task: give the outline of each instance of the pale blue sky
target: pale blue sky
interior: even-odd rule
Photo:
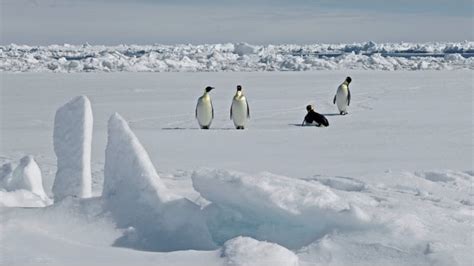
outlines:
[[[473,40],[473,0],[394,0],[390,1],[370,0],[296,0],[292,1],[286,0],[243,0],[239,1],[215,0],[194,1],[190,0],[96,0],[1,0],[1,45],[11,43],[37,45],[70,43],[77,44],[87,43],[94,44],[147,44],[204,43],[247,42],[257,44],[280,43],[327,43],[373,41],[386,42],[413,41],[411,42]]]

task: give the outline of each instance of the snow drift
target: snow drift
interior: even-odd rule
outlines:
[[[297,256],[291,251],[279,245],[273,243],[258,241],[252,238],[239,236],[224,243],[222,250],[222,255],[226,260],[226,265],[237,266],[258,266],[262,265],[283,266],[295,266],[299,265]]]
[[[296,249],[306,245],[327,233],[335,229],[343,231],[361,229],[370,221],[370,217],[359,208],[341,198],[329,188],[321,184],[265,173],[255,176],[221,170],[199,170],[192,175],[193,186],[201,195],[212,203],[204,209],[207,216],[208,225],[214,240],[220,243],[239,235],[246,235],[261,240],[266,240],[280,244],[288,248]]]
[[[199,206],[188,200],[174,194],[167,189],[158,175],[147,153],[125,121],[119,114],[113,114],[109,120],[108,127],[108,139],[105,157],[104,184],[102,197],[105,203],[105,208],[111,212],[118,226],[122,228],[127,228],[123,237],[116,241],[116,245],[146,250],[166,251],[192,249],[207,250],[216,248],[208,231]]]
[[[78,96],[58,109],[55,116],[53,137],[54,141],[54,148],[57,158],[57,169],[56,176],[52,190],[56,201],[60,200],[68,196],[84,198],[91,197],[91,152],[93,119],[91,105],[89,99],[85,96]]]
[[[474,42],[467,41],[455,43],[442,42],[438,43],[378,43],[371,42],[347,44],[276,45],[252,45],[244,43],[238,43],[195,45],[122,45],[118,46],[62,45],[38,46],[14,45],[0,46],[0,71],[23,72],[111,72],[123,71],[138,72],[164,72],[175,71],[179,72],[210,71],[293,71],[320,70],[348,69],[401,70],[421,70],[430,69],[434,70],[451,69],[474,69]]]

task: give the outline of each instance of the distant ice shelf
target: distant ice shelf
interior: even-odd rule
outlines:
[[[113,46],[91,45],[70,45],[30,46],[13,44],[0,47],[0,71],[5,72],[207,72],[230,71],[303,71],[348,69],[359,70],[435,70],[474,69],[474,41],[462,42],[403,43],[379,43],[369,42],[346,44],[319,44],[297,45],[288,44],[272,45],[253,45],[245,43],[206,44],[200,45],[183,44],[177,45],[123,45]]]

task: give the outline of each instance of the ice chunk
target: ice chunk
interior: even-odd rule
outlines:
[[[189,249],[213,249],[215,246],[207,229],[205,221],[201,214],[200,207],[187,199],[177,196],[168,190],[158,175],[147,153],[126,122],[120,115],[114,113],[109,120],[108,127],[108,141],[106,150],[105,161],[103,197],[106,208],[111,212],[119,227],[124,228],[133,227],[135,237],[131,237],[127,234],[115,243],[119,246],[126,246],[139,249],[165,251]]]
[[[240,236],[227,241],[222,248],[222,256],[226,258],[227,265],[238,266],[258,266],[262,265],[283,266],[295,266],[299,265],[298,258],[293,252],[277,244],[262,241],[258,241],[252,238]]]
[[[11,182],[13,170],[13,167],[11,163],[5,163],[0,169],[0,187],[8,188],[6,187],[8,187],[10,182]]]
[[[285,215],[301,215],[313,209],[325,209],[339,211],[349,208],[349,205],[341,199],[329,188],[321,184],[306,182],[307,181],[267,173],[263,173],[257,176],[248,175],[241,173],[222,170],[208,170],[204,169],[193,173],[192,178],[194,188],[199,192],[207,199],[218,204],[231,205],[248,209],[253,209],[257,212],[265,211]]]
[[[21,159],[19,164],[13,172],[11,180],[8,184],[7,189],[9,191],[13,191],[23,189],[31,192],[37,195],[42,199],[48,199],[43,187],[42,181],[42,177],[41,172],[39,167],[32,156],[26,156]]]
[[[234,45],[234,53],[239,55],[240,56],[247,55],[255,53],[256,49],[256,47],[251,45],[247,43],[239,43]]]
[[[255,176],[221,170],[202,170],[194,173],[192,177],[194,187],[203,197],[212,202],[205,209],[208,225],[215,240],[220,243],[239,235],[247,235],[259,239],[271,241],[292,249],[299,248],[310,243],[315,239],[334,229],[343,230],[351,230],[369,222],[370,218],[360,208],[347,202],[334,193],[330,188],[319,183],[307,181],[265,173]]]
[[[93,119],[91,105],[89,99],[85,96],[80,96],[75,98],[57,110],[55,117],[53,139],[54,137],[54,148],[57,158],[57,169],[56,176],[52,190],[56,201],[60,200],[68,196],[83,198],[91,197],[91,152]]]

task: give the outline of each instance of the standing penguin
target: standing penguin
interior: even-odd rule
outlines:
[[[242,87],[238,84],[236,94],[234,95],[230,111],[230,119],[232,119],[237,130],[238,129],[244,129],[246,121],[250,118],[250,114],[249,107],[246,97],[243,95],[242,91]]]
[[[198,99],[195,112],[195,115],[202,130],[203,129],[209,129],[210,126],[214,117],[214,111],[211,99],[209,92],[215,88],[209,86],[204,89],[205,90],[204,94]]]
[[[333,103],[336,104],[341,115],[346,115],[347,113],[346,108],[347,110],[347,106],[349,106],[351,98],[350,90],[349,89],[349,85],[351,82],[351,77],[346,77],[345,81],[338,87],[336,94],[334,97]]]

